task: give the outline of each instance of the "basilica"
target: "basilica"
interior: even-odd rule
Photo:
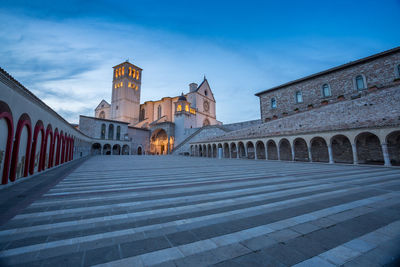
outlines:
[[[157,100],[141,103],[140,99],[142,84],[142,69],[127,61],[113,67],[113,74],[111,100],[111,104],[104,100],[95,108],[95,117],[80,116],[79,129],[84,133],[100,141],[94,146],[96,154],[153,154],[157,155],[168,154],[177,146],[183,142],[194,133],[205,126],[218,125],[223,124],[216,119],[216,102],[210,86],[206,78],[199,85],[195,83],[189,83],[189,91],[178,96],[167,96]]]

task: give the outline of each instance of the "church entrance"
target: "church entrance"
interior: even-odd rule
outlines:
[[[151,139],[150,150],[151,154],[158,155],[166,155],[168,152],[168,136],[165,130],[163,129],[159,129],[153,133]]]

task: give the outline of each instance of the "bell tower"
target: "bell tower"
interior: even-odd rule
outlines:
[[[127,61],[113,67],[114,71],[113,76],[112,90],[111,113],[111,119],[121,121],[127,122],[133,124],[139,122],[140,100],[141,87],[142,69],[132,64],[127,60]]]

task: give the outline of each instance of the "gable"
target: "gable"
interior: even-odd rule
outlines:
[[[95,109],[96,110],[109,107],[111,106],[108,102],[103,99],[98,105]],[[103,104],[103,108],[102,106]]]
[[[204,79],[203,81],[197,89],[196,92],[201,95],[215,102],[215,99],[213,93],[209,84],[207,80],[208,79]]]

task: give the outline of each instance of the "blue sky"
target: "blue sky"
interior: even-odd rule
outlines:
[[[79,114],[93,115],[93,110],[102,99],[111,100],[112,67],[127,59],[144,69],[142,84],[142,102],[167,96],[175,96],[188,91],[188,84],[192,82],[200,83],[205,74],[211,86],[217,101],[217,119],[229,123],[260,118],[258,99],[254,93],[313,73],[395,47],[400,45],[399,17],[400,11],[400,0],[370,1],[151,1],[34,1],[2,0],[0,8],[0,66],[8,72],[68,120],[77,123]]]

